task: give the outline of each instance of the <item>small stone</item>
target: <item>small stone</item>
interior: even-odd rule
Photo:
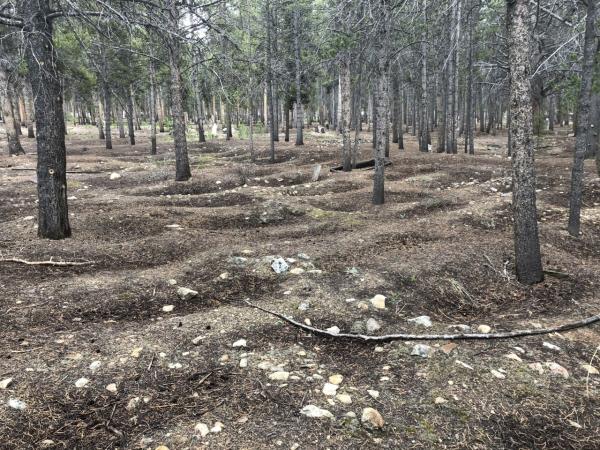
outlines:
[[[378,398],[380,394],[379,391],[375,390],[367,390],[368,394],[373,398]]]
[[[532,370],[533,370],[537,371],[540,375],[544,373],[544,369],[542,364],[538,362],[536,362],[528,364],[528,367]]]
[[[339,385],[342,383],[344,377],[340,374],[336,374],[329,376],[328,380],[330,384]]]
[[[174,305],[165,305],[162,307],[162,311],[165,312],[172,312],[174,309]]]
[[[195,432],[199,433],[202,437],[205,437],[210,431],[208,426],[204,423],[198,423],[194,428]]]
[[[479,325],[477,329],[480,333],[485,334],[486,334],[490,333],[491,329],[492,328],[487,325]]]
[[[543,347],[554,351],[561,351],[561,348],[556,345],[553,344],[548,342],[543,342]]]
[[[139,404],[140,402],[140,398],[138,397],[134,397],[129,400],[127,404],[126,409],[130,411],[135,409]]]
[[[2,390],[7,389],[9,385],[13,382],[13,378],[7,378],[0,381],[0,389]]]
[[[219,275],[219,278],[223,280],[228,280],[226,279],[230,278],[230,274],[228,272],[224,272]]]
[[[40,444],[42,448],[47,448],[52,446],[56,444],[55,443],[53,440],[50,439],[46,439],[42,441],[41,442]]]
[[[170,450],[167,446],[163,445],[161,445],[157,447],[156,446],[155,450]]]
[[[384,347],[378,346],[376,346],[374,350],[375,353],[380,353],[384,352]]]
[[[225,362],[229,361],[229,355],[227,354],[225,354],[221,356],[219,360],[221,362]]]
[[[279,257],[276,258],[275,257],[271,263],[271,266],[274,272],[278,274],[285,272],[289,269],[289,266],[283,258]]]
[[[507,377],[504,374],[494,369],[492,369],[491,372],[491,374],[495,377],[499,379],[504,379]]]
[[[326,329],[329,333],[334,334],[336,335],[340,333],[340,331],[339,327],[335,326],[333,326]]]
[[[303,268],[297,267],[290,270],[291,275],[292,274],[301,274],[305,272],[305,270]]]
[[[22,401],[18,399],[11,398],[8,402],[8,406],[11,408],[19,410],[23,410],[26,409],[26,404]]]
[[[434,404],[442,404],[447,403],[447,400],[444,398],[439,396],[434,399]]]
[[[120,179],[121,177],[122,176],[118,173],[116,172],[112,172],[114,173],[111,173],[109,179],[112,180]]]
[[[240,360],[239,367],[242,368],[246,368],[248,365],[248,359],[246,358],[241,358]]]
[[[305,318],[307,319],[304,319],[304,323],[309,326],[313,325],[312,324],[309,318]]]
[[[361,421],[364,426],[369,429],[379,429],[383,428],[385,422],[382,416],[377,410],[373,408],[368,407],[363,409],[361,417]]]
[[[195,345],[199,345],[204,338],[204,336],[199,336],[193,339],[192,340],[192,344]]]
[[[210,432],[215,433],[219,433],[223,430],[224,424],[218,421],[217,421],[210,430]]]
[[[269,375],[269,379],[273,380],[274,381],[287,381],[289,377],[290,373],[285,371],[277,371],[270,374]]]
[[[194,290],[184,287],[179,287],[177,291],[177,294],[181,300],[187,301],[197,296],[198,292]]]
[[[350,395],[341,393],[336,395],[336,398],[340,403],[348,405],[352,403],[352,400]]]
[[[313,418],[334,418],[333,414],[329,411],[321,408],[315,405],[310,404],[305,406],[300,410],[300,414]]]
[[[386,307],[386,297],[380,294],[378,294],[369,300],[371,304],[374,308],[379,309],[385,309]]]
[[[236,348],[239,347],[246,347],[247,343],[246,339],[240,339],[236,341],[232,344],[232,347]]]
[[[506,358],[509,359],[519,362],[522,362],[522,358],[520,357],[516,354],[511,352],[511,353],[505,355]]]
[[[75,386],[78,388],[82,388],[86,386],[89,382],[90,381],[86,378],[84,378],[82,377],[75,382]]]
[[[170,285],[173,286],[177,284],[177,281],[174,279],[170,279],[166,282]]]
[[[101,361],[97,360],[95,360],[90,364],[89,369],[93,372],[100,368],[102,364]]]
[[[425,316],[420,316],[412,319],[408,319],[408,322],[411,322],[424,327],[430,327],[432,326],[432,322],[429,316],[423,315]]]
[[[591,365],[587,364],[582,364],[581,367],[590,375],[598,375],[599,373],[598,369]],[[1,385],[0,387],[1,389]]]
[[[432,350],[433,349],[429,346],[424,344],[415,344],[411,352],[411,355],[418,356],[425,358],[429,357]]]
[[[322,389],[323,394],[327,396],[332,396],[336,395],[337,390],[339,387],[338,385],[330,383],[325,383],[325,384]]]
[[[568,379],[569,377],[569,373],[566,368],[565,368],[557,363],[553,362],[547,362],[546,365],[549,369],[552,374],[563,377],[563,378]]]
[[[579,429],[583,428],[581,427],[583,426],[578,423],[569,419],[567,419],[567,422],[572,426],[575,428]]]
[[[106,386],[106,390],[112,393],[116,393],[117,391],[117,385],[115,383],[111,383]]]
[[[444,354],[449,355],[453,351],[459,346],[455,343],[451,342],[442,346],[441,349],[442,350]]]
[[[465,368],[470,370],[474,370],[474,368],[470,365],[459,360],[455,360],[455,363]]]
[[[133,349],[131,353],[131,356],[135,358],[139,358],[140,355],[143,350],[143,347],[137,347]]]
[[[463,333],[467,333],[471,331],[471,327],[467,325],[463,324],[455,324],[457,325],[452,325],[448,326],[448,328],[453,329],[457,331],[459,331]]]
[[[367,332],[372,333],[381,329],[381,325],[377,322],[377,320],[373,318],[369,318],[366,323]]]
[[[363,301],[359,301],[361,302],[356,303],[356,307],[361,310],[364,311],[368,311],[369,309],[369,304]]]

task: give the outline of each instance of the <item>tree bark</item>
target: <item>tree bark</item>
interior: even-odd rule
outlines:
[[[62,239],[71,236],[68,213],[67,198],[65,128],[60,80],[57,70],[57,60],[52,39],[53,29],[52,21],[45,18],[51,13],[50,0],[24,0],[22,4],[22,14],[24,18],[23,38],[25,42],[25,56],[27,64],[29,80],[32,86],[37,127],[38,228],[38,235],[43,238]]]
[[[587,13],[584,43],[583,66],[579,99],[577,122],[575,154],[572,171],[568,231],[571,236],[578,236],[580,232],[580,220],[584,172],[584,161],[590,142],[587,131],[590,124],[591,97],[594,67],[594,59],[598,50],[598,44],[596,33],[597,6],[595,0],[587,0]]]
[[[302,99],[301,66],[300,23],[300,11],[298,5],[294,11],[294,39],[295,61],[295,72],[296,94],[296,140],[295,145],[299,146],[304,145],[303,138],[303,129],[304,123]]]
[[[151,132],[150,134],[151,146],[150,155],[157,155],[157,140],[156,136],[157,132],[157,113],[156,90],[156,71],[154,62],[151,58],[149,62],[150,86],[150,123]]]
[[[4,120],[4,126],[8,143],[8,151],[9,155],[25,154],[15,127],[15,119],[13,115],[13,109],[11,91],[9,87],[10,81],[10,76],[8,70],[0,63],[0,94],[2,113]]]
[[[130,143],[130,145],[135,145],[135,137],[134,118],[134,114],[133,93],[132,88],[130,85],[127,90],[127,112],[128,132]]]
[[[526,284],[533,284],[543,280],[543,275],[538,230],[536,204],[534,160],[533,150],[531,90],[529,53],[530,43],[528,24],[529,11],[528,0],[506,0],[510,77],[511,140],[513,191],[514,238],[515,244],[515,261],[517,277],[520,282]]]
[[[350,76],[350,56],[348,52],[343,52],[342,59],[340,66],[340,84],[341,106],[342,148],[342,159],[343,171],[352,171],[352,157],[350,131],[350,96],[351,98],[350,85],[351,81]]]

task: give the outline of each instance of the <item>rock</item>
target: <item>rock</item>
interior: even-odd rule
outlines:
[[[173,286],[177,284],[177,281],[174,279],[170,279],[166,282],[170,285]]]
[[[8,400],[8,405],[9,407],[17,410],[21,410],[21,411],[26,409],[26,405],[22,400],[12,398]]]
[[[161,445],[157,447],[156,446],[155,450],[170,450],[167,446]]]
[[[2,390],[7,389],[9,385],[13,382],[13,378],[7,378],[0,381],[0,390]]]
[[[297,256],[298,258],[306,261],[311,259],[310,256],[305,253],[298,253]]]
[[[321,170],[321,164],[318,164],[313,167],[313,170],[311,180],[313,182],[317,182],[319,179],[320,174]]]
[[[219,433],[223,430],[224,424],[218,421],[217,421],[210,430],[210,432],[215,433]]]
[[[277,371],[270,374],[269,375],[269,379],[273,380],[274,381],[287,381],[289,377],[290,373],[285,371]]]
[[[297,267],[290,270],[291,275],[292,274],[301,274],[305,272],[305,270],[303,268]]]
[[[543,347],[554,351],[561,351],[561,348],[556,345],[553,344],[548,342],[543,342]]]
[[[246,358],[241,358],[240,360],[239,367],[242,368],[246,368],[248,365],[248,359]]]
[[[377,398],[378,398],[380,394],[379,391],[375,390],[367,390],[368,394],[372,397],[376,399]]]
[[[588,375],[598,375],[599,373],[598,369],[591,365],[587,364],[582,364],[581,367],[586,371]],[[1,385],[0,387],[1,389]]]
[[[192,340],[192,344],[195,345],[199,345],[204,338],[204,336],[199,336],[193,339]]]
[[[377,331],[381,329],[381,325],[377,322],[377,320],[373,318],[369,318],[366,323],[366,326],[367,332],[372,333]]]
[[[532,370],[533,370],[537,371],[540,375],[544,373],[544,369],[542,364],[538,362],[536,362],[528,364],[528,367]]]
[[[465,368],[470,370],[474,370],[474,368],[470,365],[463,362],[459,360],[455,360],[455,363]]]
[[[337,390],[339,387],[338,385],[330,383],[325,383],[325,384],[322,389],[323,394],[327,396],[332,396],[336,395]]]
[[[95,360],[90,364],[89,369],[93,372],[100,368],[102,364],[101,361],[97,360]]]
[[[225,354],[223,355],[219,358],[220,363],[221,362],[225,362],[229,361],[229,355],[227,354]]]
[[[379,309],[385,309],[386,307],[386,297],[380,294],[378,294],[369,300],[371,304],[374,308]]]
[[[337,334],[336,335],[340,333],[340,331],[339,327],[335,326],[333,326],[328,328],[325,330],[333,334]]]
[[[420,316],[412,319],[408,319],[408,322],[411,322],[424,327],[430,327],[432,326],[432,322],[429,316],[423,315],[425,316]]]
[[[118,173],[116,172],[112,172],[114,173],[111,173],[109,179],[112,180],[120,179],[121,177],[122,176]]]
[[[75,382],[75,386],[78,388],[82,388],[86,386],[89,382],[90,381],[86,378],[82,377]]]
[[[224,272],[219,275],[219,279],[226,280],[230,278],[230,274],[228,272]]]
[[[439,397],[439,396],[434,399],[434,404],[442,404],[447,403],[447,400],[442,397]]]
[[[162,311],[165,312],[172,312],[174,309],[174,305],[165,305],[162,307]]]
[[[305,324],[309,326],[313,325],[312,324],[311,320],[309,318],[305,318],[304,321]]]
[[[134,397],[129,400],[127,404],[126,409],[130,411],[133,410],[139,405],[140,401],[140,397]]]
[[[567,419],[567,422],[572,426],[575,428],[579,429],[583,428],[581,427],[583,426],[578,423],[569,419]]]
[[[177,291],[177,294],[181,300],[186,301],[190,300],[198,295],[198,292],[189,288],[183,287],[179,287]]]
[[[336,395],[336,398],[340,403],[348,405],[352,403],[352,400],[350,395],[341,393]]]
[[[501,379],[505,379],[507,377],[504,374],[492,368],[491,373],[495,378]]]
[[[117,385],[115,383],[111,383],[106,386],[106,390],[112,393],[116,393],[117,391]]]
[[[298,306],[298,310],[303,311],[304,311],[308,310],[310,306],[310,302],[308,301],[304,301]]]
[[[271,263],[271,266],[274,272],[278,274],[286,272],[289,268],[289,266],[284,259],[280,257],[275,257]]]
[[[232,344],[232,347],[236,348],[239,347],[246,347],[247,343],[246,339],[240,339],[236,341]]]
[[[415,344],[411,352],[411,355],[418,356],[425,358],[429,357],[431,353],[432,349],[430,346],[423,344]]]
[[[204,423],[198,423],[194,428],[195,432],[200,434],[202,436],[200,437],[205,437],[209,432],[210,431],[208,426]]]
[[[329,376],[328,380],[330,384],[339,385],[342,383],[344,377],[340,374],[336,374]]]
[[[449,355],[453,351],[459,346],[455,343],[451,342],[442,346],[441,349],[442,350],[444,354]]]
[[[467,333],[471,331],[471,327],[467,325],[463,324],[457,324],[455,325],[451,325],[447,327],[450,329],[455,330],[463,333]]]
[[[505,355],[506,358],[509,359],[519,362],[522,362],[522,358],[517,355],[516,354],[511,352],[511,353]]]
[[[181,225],[177,224],[170,224],[165,226],[167,228],[174,229],[178,229],[182,228]]]
[[[366,326],[364,321],[358,320],[353,323],[351,327],[351,332],[355,334],[364,334],[367,330]]]
[[[479,330],[479,333],[486,334],[490,333],[492,328],[487,325],[479,325],[477,329],[478,332]]]
[[[49,439],[44,439],[46,440],[41,441],[40,446],[41,444],[41,448],[47,448],[51,447],[55,445],[55,443],[53,440]]]
[[[568,379],[569,377],[569,373],[566,368],[565,368],[557,363],[553,362],[547,362],[546,365],[552,374],[563,377],[563,378]]]
[[[368,407],[363,409],[361,417],[361,422],[365,428],[372,429],[379,429],[383,428],[385,422],[382,416],[377,410],[373,408]]]
[[[313,418],[334,418],[333,414],[329,411],[321,408],[315,405],[310,404],[305,406],[300,410],[300,414]]]

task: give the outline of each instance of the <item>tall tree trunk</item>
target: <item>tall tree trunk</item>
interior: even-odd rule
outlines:
[[[103,119],[104,111],[101,99],[102,95],[100,91],[95,97],[95,100],[98,106],[97,110],[97,114],[96,125],[98,129],[98,137],[101,141],[105,139],[104,126]]]
[[[159,132],[164,134],[165,130],[165,129],[164,125],[166,113],[165,109],[164,100],[162,89],[162,86],[158,85],[158,118]]]
[[[204,119],[205,121],[202,93],[199,83],[197,68],[194,71],[194,87],[196,106],[197,119],[198,137],[199,142],[202,143],[206,142],[204,127]]]
[[[102,85],[104,107],[105,145],[106,149],[112,149],[111,121],[111,113],[112,109],[111,94],[109,85],[107,80],[103,78]]]
[[[419,116],[420,120],[419,127],[419,152],[428,152],[429,132],[427,98],[427,0],[422,0],[421,5],[422,5],[423,19],[421,38],[420,51],[420,103]]]
[[[513,207],[516,273],[519,281],[525,284],[532,284],[542,281],[543,277],[537,221],[532,125],[532,111],[529,55],[530,51],[530,37],[527,23],[530,11],[528,0],[506,0],[510,77],[511,141],[513,189]]]
[[[348,52],[343,52],[342,59],[340,66],[340,82],[341,110],[342,144],[342,161],[343,171],[352,171],[352,159],[350,131],[350,99],[351,95],[350,88],[351,79],[350,72],[350,56]]]
[[[276,131],[273,88],[272,61],[272,21],[271,4],[270,0],[267,0],[265,4],[265,15],[267,34],[267,42],[266,61],[267,71],[266,78],[268,113],[268,120],[270,128],[269,132],[270,140],[270,162],[275,163],[275,135]]]
[[[156,71],[153,59],[152,60],[153,55],[151,53],[151,58],[149,62],[150,86],[150,100],[149,104],[150,108],[150,134],[151,146],[150,155],[157,155],[157,140],[156,136],[157,132],[157,113],[156,90]]]
[[[24,80],[23,92],[24,96],[25,107],[28,119],[27,125],[28,133],[28,138],[35,138],[34,128],[35,114],[34,112],[33,97],[31,85],[27,80]]]
[[[21,7],[24,20],[23,37],[25,44],[25,58],[27,63],[29,80],[32,86],[37,127],[38,235],[43,238],[62,239],[71,236],[68,213],[67,198],[65,128],[60,80],[57,70],[57,60],[52,39],[53,27],[52,21],[46,18],[51,12],[49,0],[23,0]]]
[[[127,92],[127,114],[128,130],[130,145],[135,145],[134,111],[133,96],[132,88],[133,87],[129,86]]]
[[[0,62],[0,97],[2,110],[2,114],[4,119],[4,126],[8,143],[8,151],[9,155],[25,154],[15,127],[15,119],[13,115],[13,107],[11,99],[11,91],[9,87],[10,81],[9,72],[2,66],[2,62]]]
[[[123,116],[124,111],[119,100],[115,110],[115,114],[117,121],[117,125],[119,133],[119,137],[120,139],[124,139],[126,137]]]
[[[590,112],[594,65],[594,59],[598,50],[598,44],[596,33],[597,6],[595,0],[587,0],[587,13],[584,43],[583,66],[580,91],[579,95],[575,154],[572,172],[568,229],[569,235],[578,236],[580,231],[580,217],[584,172],[584,161],[590,142],[587,131],[590,125]]]
[[[301,32],[300,23],[300,11],[297,5],[294,11],[294,30],[295,70],[296,96],[296,146],[304,145],[303,138],[303,129],[304,123],[302,99],[301,66],[301,51],[300,36]]]

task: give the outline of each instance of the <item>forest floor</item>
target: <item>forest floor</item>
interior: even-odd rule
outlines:
[[[71,128],[67,143],[69,171],[68,180],[72,238],[58,242],[36,238],[36,179],[35,168],[34,142],[24,139],[27,156],[0,157],[0,257],[33,260],[93,261],[85,266],[33,266],[0,261],[0,430],[0,449],[154,449],[162,445],[171,449],[330,449],[367,448],[414,449],[600,449],[600,374],[600,327],[594,326],[562,334],[496,341],[431,342],[426,357],[412,355],[415,343],[395,342],[377,346],[310,336],[244,304],[244,299],[320,327],[360,332],[381,326],[372,334],[449,332],[453,325],[488,326],[494,331],[556,325],[600,312],[600,182],[590,161],[586,167],[582,236],[574,240],[565,233],[573,142],[565,129],[537,141],[538,206],[544,268],[569,274],[531,287],[519,286],[513,276],[510,161],[506,156],[505,135],[477,137],[476,156],[417,153],[414,137],[406,136],[407,151],[392,150],[393,165],[386,168],[386,204],[371,206],[372,170],[330,174],[329,168],[339,160],[340,138],[333,134],[306,133],[305,147],[279,141],[276,162],[269,164],[264,136],[257,141],[258,161],[251,163],[247,141],[215,140],[203,145],[189,143],[193,179],[174,183],[174,156],[168,134],[161,135],[158,156],[149,156],[147,136],[139,136],[135,148],[118,138],[112,151],[105,151],[93,127]],[[360,424],[365,407],[376,408],[386,423],[380,431]],[[270,266],[273,255],[288,258],[289,271],[277,275]],[[313,418],[299,412],[309,404],[329,411],[333,417]],[[378,294],[386,296],[386,309],[375,309],[368,300]],[[328,386],[329,396],[322,391],[330,376],[343,375],[339,388]],[[177,293],[180,286],[198,291],[198,296],[184,301]],[[407,320],[424,314],[431,318],[431,328]],[[320,180],[310,182],[314,164],[323,164]],[[363,156],[371,158],[371,144],[364,132]]]

